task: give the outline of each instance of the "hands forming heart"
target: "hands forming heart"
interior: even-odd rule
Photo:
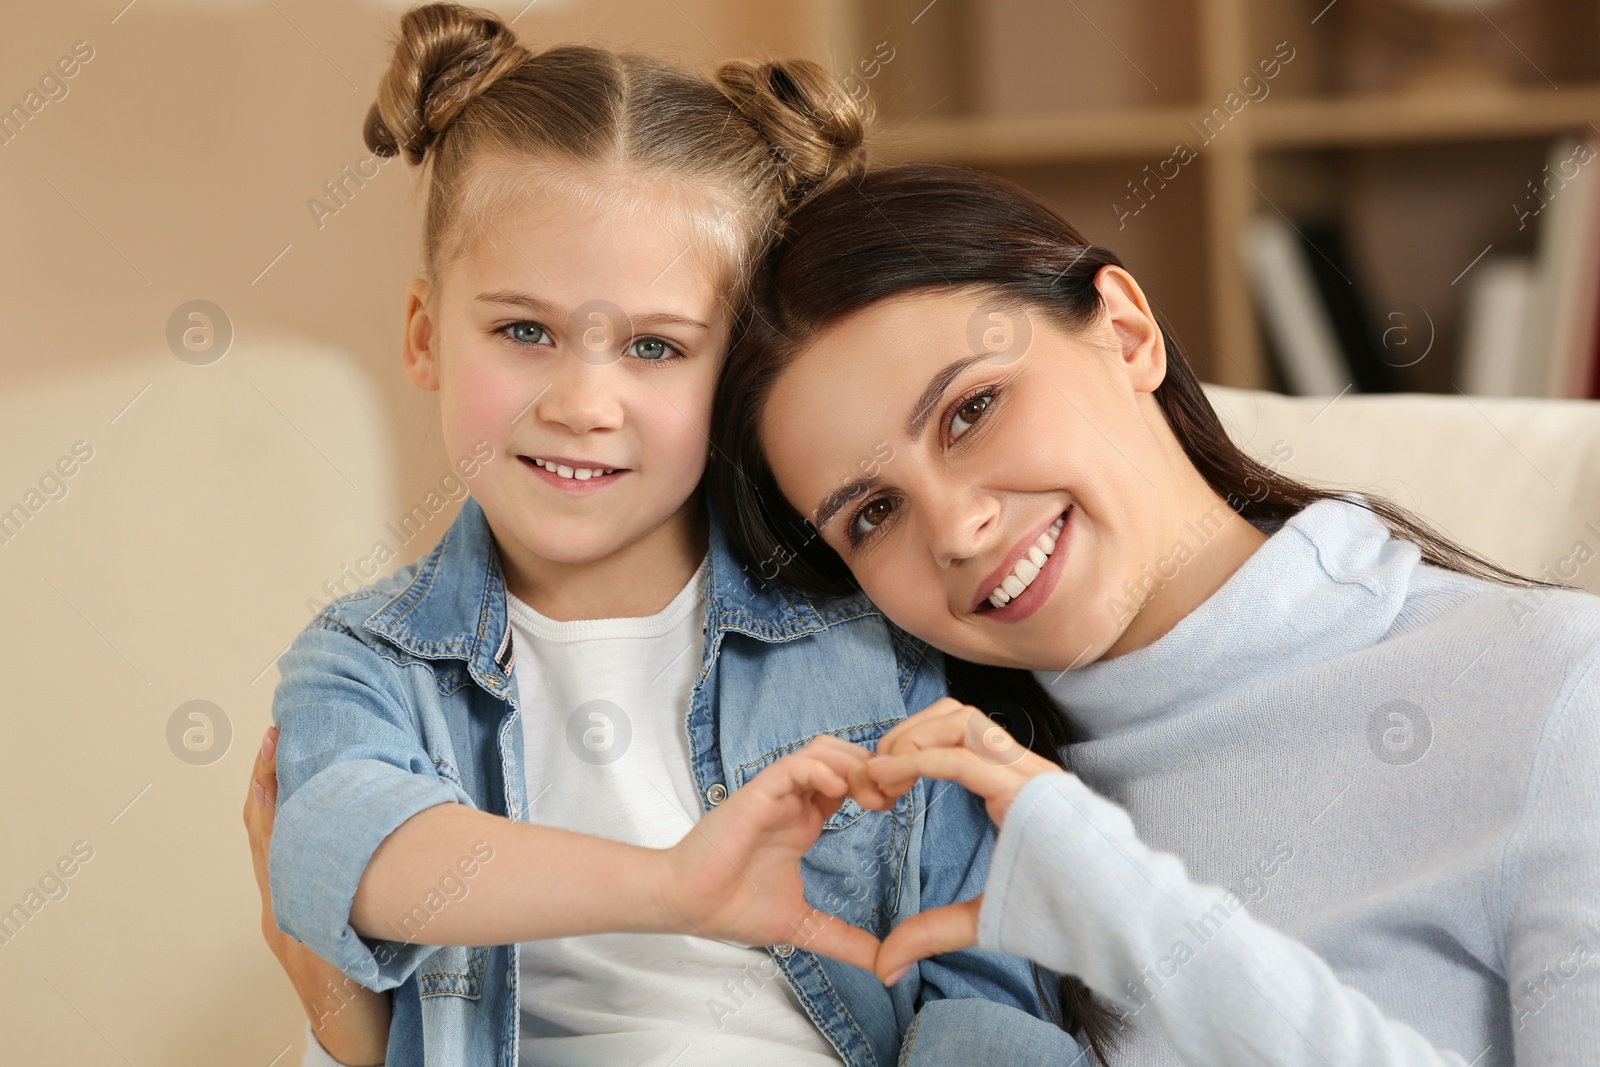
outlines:
[[[922,777],[954,781],[982,798],[995,825],[1001,826],[1011,803],[1028,778],[1062,769],[1023,746],[980,710],[946,697],[896,726],[880,739],[876,753],[827,734],[771,764],[704,817],[678,845],[669,850],[659,891],[666,913],[675,917],[678,932],[751,944],[791,944],[870,970],[892,986],[917,959],[976,945],[981,897],[928,910],[905,920],[882,941],[805,901],[799,863],[847,796],[870,810],[887,810]]]

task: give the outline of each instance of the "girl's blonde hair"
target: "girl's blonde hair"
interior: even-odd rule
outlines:
[[[423,268],[432,279],[443,261],[466,248],[532,180],[548,190],[551,182],[599,207],[620,208],[635,203],[641,179],[679,191],[682,221],[712,241],[740,289],[783,214],[838,177],[864,170],[866,111],[830,73],[811,61],[725,62],[708,77],[647,55],[574,44],[530,52],[497,15],[451,3],[431,3],[405,13],[390,65],[365,123],[367,147],[382,156],[404,153],[411,165],[428,165]]]

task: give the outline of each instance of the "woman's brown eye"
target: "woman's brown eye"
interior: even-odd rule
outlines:
[[[870,533],[890,516],[894,509],[894,501],[890,498],[881,498],[868,504],[858,512],[855,520],[853,534],[857,539]]]
[[[989,393],[972,398],[957,408],[951,419],[950,430],[953,437],[960,437],[980,419],[993,399]]]

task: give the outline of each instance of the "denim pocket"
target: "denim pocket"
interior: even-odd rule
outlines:
[[[824,822],[823,827],[824,831],[843,829],[849,826],[868,813],[868,809],[862,808],[853,798],[845,797],[838,811]]]
[[[890,811],[869,811],[848,800],[826,823],[819,839],[801,862],[807,901],[818,908],[882,937],[895,914],[906,867],[912,817],[920,787],[902,797]]]
[[[811,905],[882,937],[897,913],[902,882],[906,872],[910,841],[926,792],[920,782],[888,811],[867,810],[848,796],[824,823],[821,834],[801,863],[806,898]],[[803,748],[811,738],[796,739],[736,769],[731,776],[736,786],[742,786],[770,764]],[[902,720],[894,719],[831,730],[834,736],[872,749],[883,734]]]
[[[481,994],[483,978],[489,953],[488,947],[468,947],[446,946],[438,949],[423,960],[417,977],[420,997],[448,995],[477,1000]]]

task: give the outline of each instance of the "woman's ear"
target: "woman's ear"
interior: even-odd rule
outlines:
[[[1125,368],[1135,392],[1153,392],[1165,378],[1166,356],[1163,336],[1143,292],[1133,277],[1125,269],[1107,264],[1096,272],[1095,285],[1099,292]]]
[[[408,287],[406,296],[405,327],[403,342],[403,355],[406,374],[417,387],[430,391],[439,389],[438,356],[437,345],[438,333],[430,304],[431,286],[427,279],[415,278]]]

